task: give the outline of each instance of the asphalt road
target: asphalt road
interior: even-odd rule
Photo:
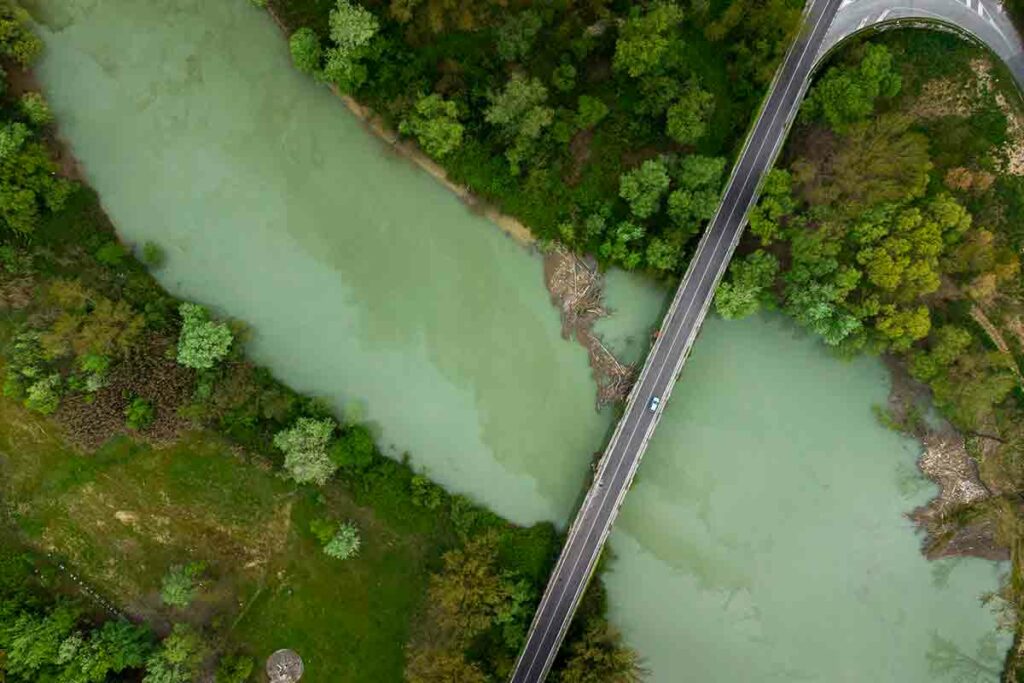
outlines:
[[[905,26],[933,26],[937,23],[953,26],[983,43],[1008,65],[1018,86],[1024,90],[1024,43],[1009,17],[998,0],[843,0],[825,39],[823,50],[831,49],[840,42],[857,33],[883,24]]]
[[[789,126],[795,116],[829,28],[842,0],[810,0],[804,15],[804,25],[777,72],[767,98],[728,181],[717,213],[707,228],[665,318],[660,334],[632,391],[624,413],[601,460],[593,483],[578,513],[536,613],[526,642],[511,678],[512,683],[537,683],[545,679],[600,555],[601,550],[667,400],[704,319],[718,283],[729,262],[757,195],[761,180],[771,168]],[[653,413],[648,407],[653,395],[661,398],[661,406]]]

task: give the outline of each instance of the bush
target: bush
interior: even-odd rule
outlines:
[[[23,114],[33,126],[42,127],[50,124],[53,120],[53,116],[45,99],[40,93],[34,92],[29,92],[22,95],[19,103]]]
[[[344,560],[357,556],[361,545],[361,541],[358,529],[354,523],[350,522],[346,522],[341,525],[328,543],[323,548],[325,554],[335,559]]]
[[[373,462],[375,451],[375,446],[371,433],[364,425],[350,425],[339,439],[332,444],[329,450],[329,457],[336,465],[347,469],[362,470],[370,466]]]
[[[318,420],[306,417],[297,418],[293,426],[277,433],[273,440],[274,446],[285,453],[284,468],[297,483],[312,483],[323,486],[338,466],[330,458],[327,451],[328,444],[337,425],[333,419],[327,418]]]
[[[163,249],[157,244],[148,240],[143,246],[141,254],[141,259],[145,265],[152,269],[157,269],[163,266],[166,260],[166,255]]]
[[[415,505],[432,510],[439,508],[444,503],[445,495],[443,489],[435,484],[426,477],[422,475],[414,475],[411,481],[411,489],[412,501]]]
[[[322,49],[319,37],[312,29],[304,27],[299,29],[292,34],[289,40],[289,47],[293,63],[298,70],[310,74],[319,73],[321,67]]]
[[[126,424],[130,428],[137,431],[142,431],[149,427],[153,422],[155,418],[155,411],[152,402],[143,398],[135,397],[125,409]]]
[[[180,365],[199,370],[211,369],[216,362],[226,356],[233,340],[232,334],[225,323],[210,321],[206,309],[194,303],[183,303],[179,308],[182,324],[178,345],[177,360]]]
[[[126,250],[120,243],[115,240],[111,240],[106,243],[95,252],[95,258],[102,264],[111,267],[119,267],[123,262],[126,255]]]
[[[59,406],[61,394],[61,378],[59,374],[54,373],[38,380],[29,386],[24,403],[27,408],[45,415],[53,414]]]
[[[171,568],[163,578],[160,593],[161,599],[164,604],[175,607],[187,607],[195,598],[198,591],[196,580],[205,570],[205,564],[201,562],[192,562],[185,565],[177,565]]]
[[[219,661],[216,672],[216,683],[244,683],[250,679],[255,666],[254,660],[250,657],[242,655],[229,655],[224,657]]]

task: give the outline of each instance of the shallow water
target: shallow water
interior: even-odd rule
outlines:
[[[285,42],[269,19],[243,0],[33,0],[49,51],[38,72],[65,135],[126,241],[163,244],[170,258],[158,276],[172,291],[212,305],[252,324],[252,354],[287,382],[374,422],[387,443],[454,490],[466,492],[517,521],[566,521],[593,452],[602,447],[610,418],[593,410],[594,391],[583,349],[560,339],[558,317],[543,288],[540,261],[466,209],[444,189],[368,135],[332,95],[289,67]],[[702,334],[612,536],[616,559],[608,579],[613,619],[646,658],[656,681],[956,681],[930,669],[932,659],[982,665],[979,680],[993,680],[1002,641],[992,639],[993,618],[976,603],[979,593],[994,588],[998,566],[984,562],[925,563],[904,514],[932,491],[912,468],[917,446],[878,427],[869,406],[885,399],[886,377],[873,359],[842,364],[777,316],[736,323],[711,320]],[[609,277],[608,304],[619,312],[597,330],[629,359],[641,357],[666,293],[620,272]],[[956,657],[942,639],[955,643],[967,657]]]

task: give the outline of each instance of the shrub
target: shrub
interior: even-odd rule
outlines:
[[[229,655],[220,659],[217,667],[215,679],[216,683],[244,683],[250,679],[255,666],[254,660],[250,657],[242,655]]]
[[[411,491],[412,501],[415,505],[432,510],[439,508],[444,502],[445,493],[440,487],[436,485],[423,475],[414,475],[411,481]]]
[[[322,55],[322,48],[319,37],[312,29],[305,27],[299,29],[292,34],[289,40],[289,47],[293,63],[298,70],[310,74],[314,74],[320,71]]]
[[[337,529],[336,523],[328,519],[320,518],[316,518],[310,522],[310,532],[320,541],[321,545],[325,545],[331,541]]]
[[[339,439],[332,444],[329,450],[329,457],[337,466],[349,469],[362,470],[372,464],[375,451],[375,447],[372,436],[368,429],[362,425],[350,425]]]
[[[153,422],[155,418],[155,411],[152,402],[143,398],[135,397],[125,409],[126,424],[130,428],[137,431],[142,431],[149,427]]]
[[[191,562],[185,565],[174,565],[163,578],[160,593],[162,602],[166,605],[183,608],[188,606],[195,598],[198,591],[196,580],[205,570],[205,564],[201,562]]]
[[[116,267],[121,265],[126,255],[126,251],[122,245],[114,239],[106,243],[95,252],[95,258],[102,264],[111,267]]]
[[[344,560],[357,556],[361,545],[361,541],[358,529],[354,523],[350,522],[346,522],[341,525],[328,543],[323,548],[325,554],[335,559]]]
[[[27,408],[45,415],[53,414],[59,406],[60,401],[61,379],[59,374],[54,373],[38,380],[29,386],[24,403]]]
[[[53,120],[53,116],[45,99],[40,93],[34,92],[29,92],[22,95],[19,103],[23,114],[33,126],[42,127],[50,124]]]
[[[327,446],[336,427],[334,420],[327,418],[318,420],[306,417],[297,418],[293,426],[277,433],[273,440],[274,445],[285,454],[284,467],[288,474],[298,483],[313,483],[319,485],[324,484],[338,467],[327,454]]]
[[[226,356],[233,339],[232,334],[225,323],[211,321],[205,308],[193,303],[184,303],[179,307],[182,323],[177,350],[178,364],[198,370],[211,369],[216,362]]]
[[[145,265],[152,269],[158,269],[166,262],[166,255],[163,249],[157,244],[148,240],[143,246],[141,254],[141,259]]]

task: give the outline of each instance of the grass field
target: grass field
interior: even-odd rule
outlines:
[[[157,449],[121,437],[88,456],[72,451],[55,432],[54,424],[5,399],[0,402],[0,494],[30,544],[66,562],[97,590],[130,613],[165,629],[174,620],[212,626],[210,631],[262,659],[275,649],[288,646],[303,654],[310,681],[400,681],[407,631],[424,593],[430,563],[441,551],[442,539],[395,530],[333,488],[322,493],[294,487],[265,466],[256,466],[208,431],[190,434],[173,447]],[[317,516],[356,521],[362,531],[363,549],[357,558],[343,562],[326,557],[308,527]],[[209,565],[199,598],[186,609],[167,608],[159,603],[160,580],[170,566],[196,559]]]

